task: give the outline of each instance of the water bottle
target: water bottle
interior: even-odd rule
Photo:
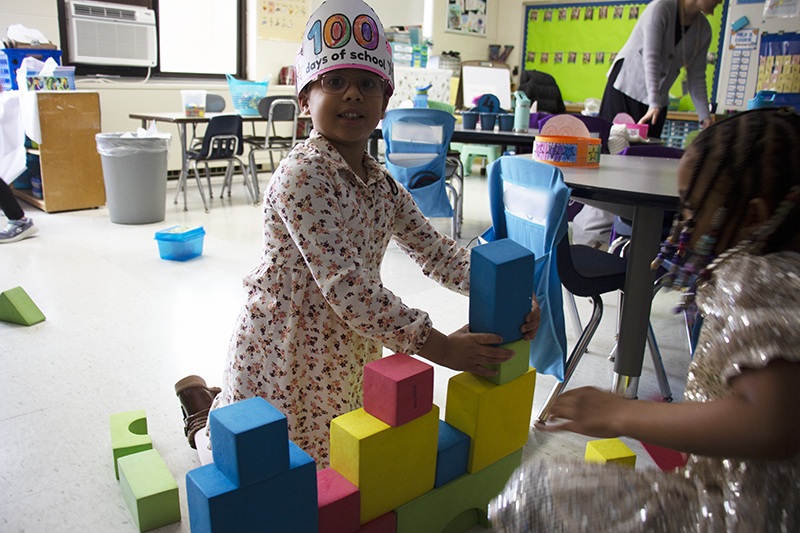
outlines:
[[[413,107],[418,108],[428,108],[428,96],[427,91],[432,87],[432,83],[427,86],[423,87],[415,87],[415,95],[413,101]]]
[[[516,104],[515,107],[514,132],[528,133],[529,128],[531,102],[522,90],[514,92]]]

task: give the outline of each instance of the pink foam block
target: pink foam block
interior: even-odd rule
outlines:
[[[362,526],[358,533],[396,533],[397,529],[397,518],[394,512],[390,512],[370,521]]]
[[[399,353],[365,365],[363,384],[363,391],[364,411],[392,427],[398,427],[428,413],[433,406],[433,367],[406,354]]]
[[[331,468],[327,468],[317,472],[317,487],[319,522],[319,533],[355,533],[359,531],[360,525],[360,495],[358,487],[353,484],[340,474]]]
[[[640,441],[647,452],[659,468],[663,471],[667,472],[675,469],[684,467],[688,461],[688,455],[678,451],[672,450]]]

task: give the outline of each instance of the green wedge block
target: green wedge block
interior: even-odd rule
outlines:
[[[473,474],[465,474],[443,486],[432,490],[399,507],[394,511],[397,516],[397,533],[439,533],[443,532],[454,533],[463,532],[480,523],[484,528],[492,527],[487,515],[488,504],[500,493],[515,470],[522,464],[522,447],[505,457]]]
[[[21,287],[17,287],[0,293],[0,320],[12,323],[28,326],[36,324],[45,320],[45,316]]]
[[[120,486],[124,499],[140,532],[146,532],[181,520],[178,485],[158,452],[152,449],[123,457],[119,459]]]
[[[144,410],[136,410],[109,415],[114,466],[116,478],[120,480],[118,465],[118,461],[121,457],[152,449],[152,441],[147,432],[147,422]]]

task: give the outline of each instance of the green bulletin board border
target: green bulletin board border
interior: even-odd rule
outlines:
[[[525,6],[526,19],[522,63],[523,70],[536,70],[553,75],[566,101],[581,102],[591,97],[601,99],[606,83],[606,75],[612,63],[611,59],[624,45],[639,18],[629,19],[631,7],[637,7],[640,17],[649,2],[631,1],[627,2],[617,2],[541,4],[530,4]],[[709,47],[709,52],[717,51],[724,9],[718,9],[716,14],[707,18],[712,28],[712,40]],[[707,67],[707,91],[711,94],[715,84],[715,64]],[[676,96],[682,96],[681,82],[684,77],[683,71],[670,92]],[[623,6],[622,19],[614,19],[613,15],[616,6]],[[608,15],[607,19],[598,19],[601,7],[607,7]],[[566,20],[558,20],[559,9],[566,9]],[[544,13],[550,9],[552,19],[546,22]],[[578,20],[572,19],[573,8],[578,8]],[[585,19],[587,7],[592,10],[591,19]],[[589,64],[584,63],[584,53],[590,53]],[[548,53],[547,63],[542,63],[542,53]],[[530,52],[536,53],[533,61],[529,61]],[[534,11],[538,12],[536,21],[531,18]],[[561,53],[561,63],[556,62],[556,56]],[[602,62],[598,62],[598,53],[602,53]],[[570,62],[574,53],[574,63]]]

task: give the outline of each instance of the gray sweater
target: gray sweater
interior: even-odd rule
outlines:
[[[681,66],[687,64],[688,89],[700,121],[709,117],[708,101],[705,76],[707,51],[712,37],[710,25],[703,14],[699,13],[676,47],[675,35],[678,13],[677,0],[655,0],[649,4],[641,15],[625,45],[616,57],[616,61],[625,59],[614,85],[616,89],[630,97],[651,107],[667,108],[669,101],[669,90],[679,75]]]

